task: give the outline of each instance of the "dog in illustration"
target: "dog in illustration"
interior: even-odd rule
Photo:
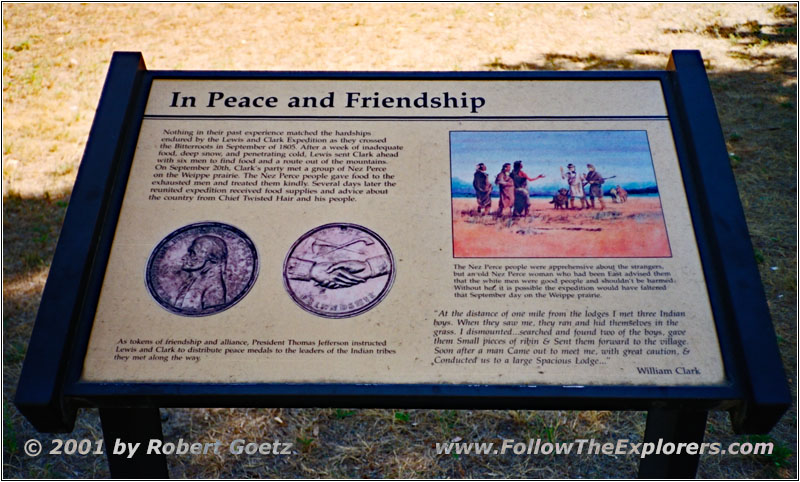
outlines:
[[[549,203],[554,205],[554,209],[558,210],[559,209],[568,209],[568,204],[569,198],[567,189],[561,188],[553,197],[553,198]]]

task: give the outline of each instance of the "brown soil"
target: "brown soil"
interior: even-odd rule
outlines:
[[[547,199],[532,198],[529,215],[523,218],[512,218],[506,209],[503,217],[479,215],[475,212],[475,202],[470,199],[453,199],[454,257],[564,258],[571,257],[609,258],[620,257],[669,257],[671,253],[661,210],[660,198],[641,198],[631,197],[625,204],[617,204],[606,198],[606,207],[602,210],[596,200],[595,209],[555,210]],[[492,214],[498,207],[493,206]]]

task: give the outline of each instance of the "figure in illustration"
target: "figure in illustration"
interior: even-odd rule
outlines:
[[[567,180],[570,209],[575,209],[575,200],[576,198],[580,199],[582,209],[586,208],[586,197],[583,189],[583,185],[581,177],[576,171],[574,164],[568,163],[566,173],[561,167],[561,178]]]
[[[188,277],[180,288],[176,297],[174,306],[179,309],[194,312],[221,305],[226,304],[226,285],[224,276],[228,252],[225,242],[217,236],[205,235],[197,238],[192,242],[182,260],[182,270],[188,273]]]
[[[529,177],[522,169],[522,161],[519,160],[514,162],[513,170],[510,175],[514,184],[514,192],[515,196],[514,200],[513,217],[524,217],[528,215],[530,206],[530,196],[527,184],[528,181],[535,181],[544,177],[542,173],[534,178]]]
[[[595,168],[594,164],[587,164],[588,172],[585,177],[585,181],[589,186],[589,198],[592,210],[595,208],[595,198],[598,198],[600,210],[605,210],[605,205],[603,199],[602,185],[605,180]]]
[[[484,163],[479,163],[474,174],[473,184],[476,194],[479,214],[483,211],[488,214],[491,207],[491,197],[492,185],[486,172],[487,169]]]
[[[497,216],[501,217],[505,208],[508,207],[510,212],[513,211],[514,197],[514,182],[509,174],[511,170],[511,163],[506,163],[502,165],[501,171],[496,175],[495,183],[498,187],[500,196]]]

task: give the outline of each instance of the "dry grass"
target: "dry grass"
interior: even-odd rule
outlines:
[[[700,48],[706,61],[785,365],[795,394],[797,370],[796,201],[797,76],[796,11],[795,4],[529,4],[388,4],[328,5],[211,4],[89,5],[3,4],[3,218],[4,477],[104,477],[109,475],[104,457],[25,457],[20,448],[25,440],[39,436],[11,404],[38,302],[110,57],[114,50],[142,51],[150,69],[340,70],[663,69],[670,49]],[[241,439],[294,441],[298,454],[280,457],[170,456],[170,475],[177,477],[634,477],[637,461],[628,457],[437,457],[430,448],[435,442],[455,439],[489,441],[507,438],[551,437],[560,441],[589,437],[641,439],[645,422],[643,413],[586,412],[280,409],[164,409],[166,438],[196,441]],[[775,477],[796,478],[797,412],[794,406],[769,436],[789,454],[768,458],[738,456],[702,457],[698,476],[717,478]],[[705,440],[726,443],[737,440],[724,413],[713,413]],[[101,438],[96,411],[82,411],[71,438]]]

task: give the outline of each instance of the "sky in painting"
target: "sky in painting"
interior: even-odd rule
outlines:
[[[603,131],[452,131],[450,137],[452,176],[471,184],[476,164],[485,163],[492,182],[504,162],[523,161],[523,169],[531,178],[544,173],[545,178],[535,182],[533,187],[538,190],[550,187],[565,187],[558,167],[573,163],[579,173],[587,173],[586,164],[591,163],[604,178],[616,177],[605,184],[605,189],[617,184],[633,187],[656,186],[656,181],[646,131]]]

